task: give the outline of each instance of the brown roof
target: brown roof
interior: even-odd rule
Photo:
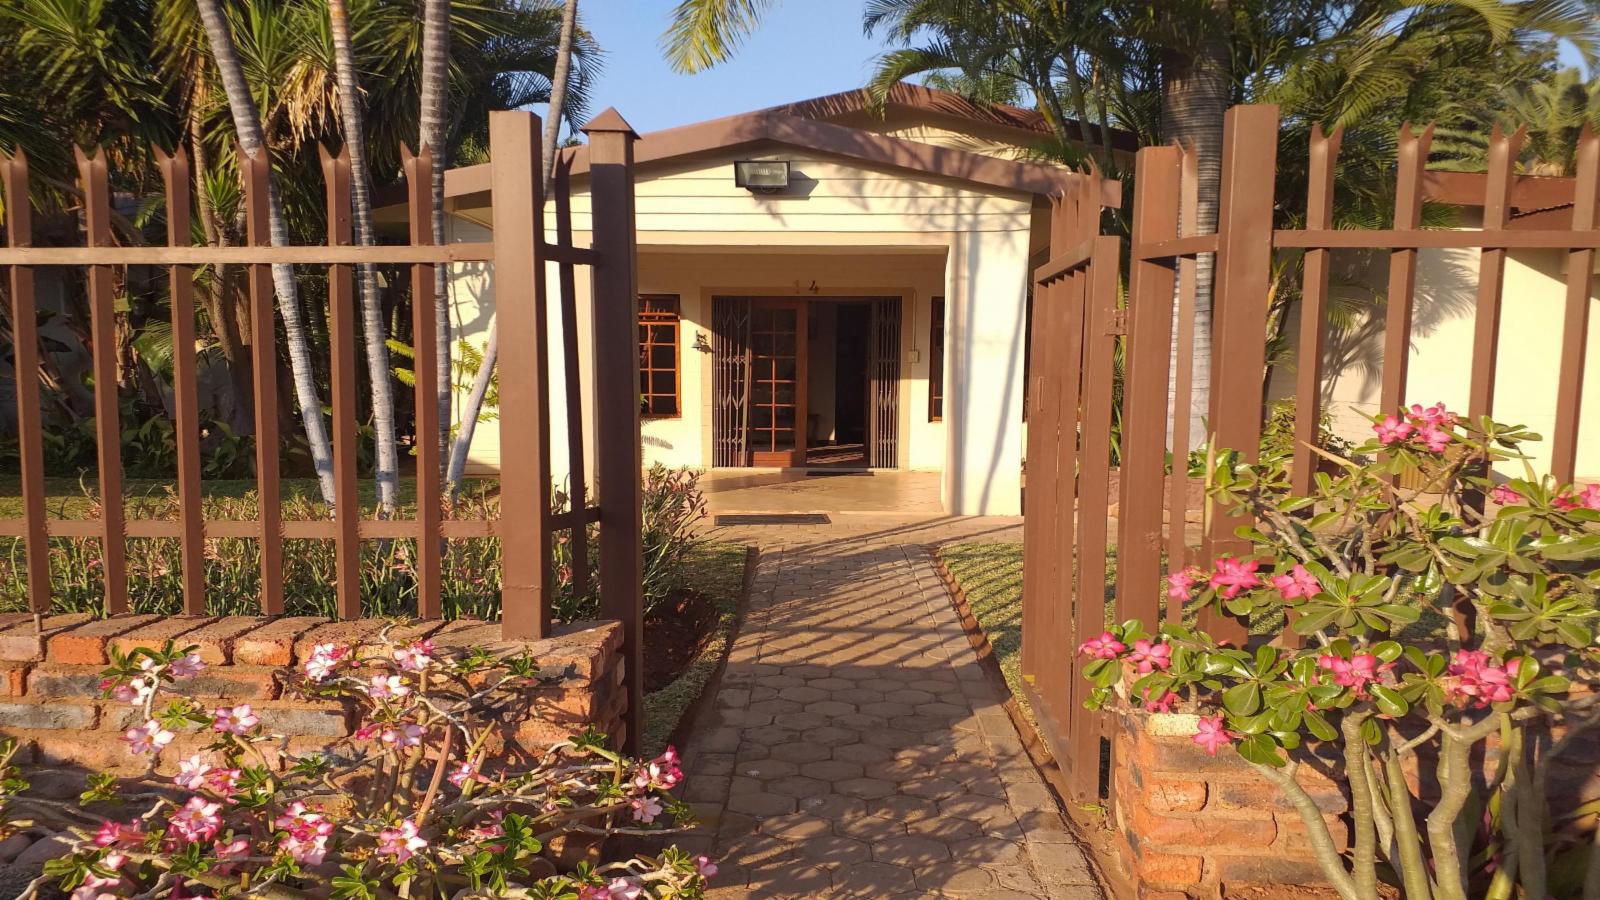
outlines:
[[[1575,178],[1568,176],[1513,175],[1509,195],[1511,205],[1510,226],[1514,229],[1565,229],[1570,227],[1576,184]],[[1484,205],[1487,183],[1487,173],[1425,171],[1423,178],[1423,195],[1426,200],[1455,206],[1480,207]]]
[[[1080,175],[1058,166],[1007,160],[962,150],[905,140],[819,120],[803,113],[820,114],[866,108],[864,92],[856,91],[653,132],[641,136],[634,149],[635,163],[641,166],[764,143],[777,143],[918,173],[961,180],[998,189],[1043,195],[1059,192]],[[445,195],[468,203],[487,203],[490,181],[488,163],[447,170],[445,182]],[[947,105],[956,95],[908,85],[896,95],[911,105],[936,102]],[[588,172],[588,147],[582,146],[562,149],[574,177]],[[1108,206],[1120,206],[1121,184],[1108,180],[1101,201]],[[1021,122],[1016,116],[1038,115],[1005,106],[994,115]]]
[[[1048,136],[1054,133],[1044,116],[1037,111],[1003,104],[980,104],[958,94],[901,81],[890,89],[883,104],[885,108],[901,108],[934,113],[943,117],[1024,131],[1036,136]],[[762,111],[823,119],[874,109],[870,91],[862,88],[772,107]],[[1136,152],[1140,146],[1135,134],[1114,128],[1111,133],[1112,145],[1117,150]],[[1070,134],[1079,128],[1078,120],[1068,119],[1065,124]]]

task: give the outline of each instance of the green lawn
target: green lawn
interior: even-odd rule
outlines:
[[[1011,692],[1031,721],[1033,715],[1022,689],[1020,658],[1022,635],[1023,545],[1019,543],[965,543],[943,546],[936,552],[955,581],[964,591],[971,611],[992,647],[995,658]],[[1112,602],[1115,580],[1115,552],[1113,548],[1107,567],[1106,587],[1107,621],[1110,625],[1113,609]]]
[[[686,561],[683,584],[714,601],[718,612],[718,619],[702,651],[674,681],[645,697],[645,722],[642,748],[646,756],[654,756],[661,752],[689,708],[701,695],[726,654],[736,626],[749,552],[744,545],[728,543],[706,543],[693,550]]]

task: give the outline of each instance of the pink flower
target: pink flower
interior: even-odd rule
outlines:
[[[1237,736],[1225,729],[1223,715],[1214,716],[1200,718],[1198,724],[1198,733],[1192,737],[1193,742],[1203,748],[1211,756],[1215,756],[1220,748],[1230,746]]]
[[[398,827],[384,829],[378,836],[377,852],[383,855],[393,857],[396,863],[403,863],[428,846],[428,842],[419,836],[417,824],[407,818]]]
[[[214,871],[224,875],[231,874],[235,867],[233,864],[250,856],[250,841],[245,838],[237,838],[231,841],[217,840],[213,845],[213,853],[219,865],[214,866]]]
[[[1513,681],[1520,668],[1520,659],[1515,658],[1501,665],[1481,651],[1462,650],[1457,652],[1446,673],[1451,677],[1448,689],[1453,700],[1460,705],[1482,707],[1511,700],[1516,692]]]
[[[129,848],[142,844],[146,837],[146,833],[138,822],[126,824],[108,820],[99,827],[94,839],[95,845],[102,848],[113,847]]]
[[[199,791],[205,784],[212,767],[205,763],[199,754],[196,754],[180,762],[180,769],[178,774],[174,777],[174,781],[178,786],[190,791]]]
[[[715,877],[718,873],[719,869],[715,862],[705,855],[700,855],[695,858],[695,864],[697,873],[703,878],[708,879]]]
[[[303,667],[307,677],[314,682],[321,682],[331,675],[348,653],[349,648],[329,643],[325,643],[314,646],[312,653],[305,662]]]
[[[304,840],[290,836],[285,836],[280,842],[279,847],[293,858],[297,864],[304,866],[318,866],[325,860],[327,839],[324,835]]]
[[[1433,424],[1427,424],[1422,427],[1417,435],[1429,451],[1435,453],[1443,453],[1453,439],[1449,432]]]
[[[482,777],[477,774],[476,769],[471,762],[462,762],[448,777],[449,782],[458,788],[462,788],[467,781],[483,781]]]
[[[107,679],[101,682],[102,691],[109,689],[112,697],[121,702],[125,702],[135,706],[142,706],[148,697],[155,692],[157,685],[156,679],[143,676],[137,676],[124,683],[111,685],[111,680]]]
[[[1170,713],[1178,699],[1177,694],[1171,691],[1164,691],[1157,699],[1150,699],[1150,689],[1146,688],[1144,708],[1147,712]]]
[[[1321,586],[1315,577],[1303,565],[1297,564],[1287,574],[1274,576],[1271,581],[1286,600],[1301,598],[1311,598],[1321,591]]]
[[[642,766],[635,775],[634,782],[635,788],[642,791],[649,789],[669,790],[681,782],[683,775],[679,764],[680,758],[675,749],[669,746],[662,755]]]
[[[213,729],[220,733],[228,733],[236,735],[242,735],[246,734],[259,723],[259,718],[248,704],[240,704],[234,707],[223,707],[214,711]]]
[[[1391,414],[1374,426],[1374,430],[1377,434],[1380,443],[1386,446],[1403,441],[1409,437],[1415,429],[1410,423]]]
[[[280,849],[288,853],[298,864],[314,866],[321,864],[325,856],[327,839],[334,829],[334,825],[319,813],[309,811],[304,801],[295,801],[274,823],[276,827],[286,831],[279,844]]]
[[[1260,585],[1260,578],[1255,574],[1260,562],[1253,560],[1239,560],[1228,557],[1221,557],[1215,561],[1215,571],[1210,577],[1210,586],[1218,591],[1225,599],[1233,599],[1244,590],[1254,588]]]
[[[1168,585],[1167,598],[1180,601],[1186,601],[1190,598],[1194,585],[1205,577],[1203,572],[1192,566],[1167,575],[1167,581]]]
[[[602,896],[611,900],[636,900],[642,895],[642,888],[636,879],[624,877],[617,877],[608,882],[605,888],[606,893]]]
[[[184,679],[196,675],[205,669],[206,665],[196,650],[171,662],[168,668],[169,673],[175,678]]]
[[[1107,631],[1097,637],[1084,641],[1078,649],[1078,654],[1089,656],[1096,659],[1116,659],[1127,649],[1125,644],[1117,640],[1111,632]]]
[[[1155,670],[1166,670],[1171,664],[1171,646],[1164,643],[1153,643],[1147,639],[1135,640],[1133,649],[1128,658],[1130,662],[1135,663],[1140,674],[1147,674]]]
[[[661,804],[652,797],[647,796],[631,800],[632,815],[635,820],[646,823],[651,823],[664,812]]]
[[[1513,505],[1522,503],[1524,499],[1520,493],[1504,484],[1495,486],[1490,495],[1490,499],[1499,506]]]
[[[385,728],[380,735],[380,742],[403,749],[415,747],[420,745],[425,735],[425,729],[420,725],[413,723],[407,723],[395,728]]]
[[[379,734],[383,727],[379,724],[374,722],[363,724],[353,735],[354,740],[371,740]]]
[[[1355,654],[1349,660],[1336,655],[1326,654],[1318,657],[1318,666],[1331,673],[1336,684],[1353,690],[1358,697],[1367,698],[1367,685],[1379,680],[1380,674],[1392,667],[1388,664],[1381,664],[1377,657],[1371,654]]]
[[[397,675],[373,675],[366,693],[374,700],[404,697],[412,691],[402,677]]]
[[[130,753],[136,755],[146,753],[159,754],[163,748],[172,742],[176,735],[172,732],[167,730],[156,720],[152,719],[141,726],[129,729],[121,738],[128,745]]]
[[[216,794],[226,797],[234,793],[238,787],[238,782],[242,774],[241,770],[236,768],[213,768],[206,778],[206,786]]]
[[[1453,413],[1447,410],[1443,403],[1439,402],[1425,409],[1419,404],[1413,404],[1408,411],[1413,421],[1420,425],[1431,425],[1441,427],[1448,427],[1455,424],[1458,417]]]
[[[393,658],[402,670],[410,672],[420,672],[426,669],[431,664],[432,659],[427,649],[423,649],[423,642],[417,642],[408,647],[393,651]]]
[[[1600,483],[1594,483],[1589,485],[1578,494],[1564,493],[1555,500],[1555,504],[1559,509],[1568,510],[1583,508],[1593,510],[1600,510]]]
[[[208,801],[201,797],[193,797],[177,812],[173,814],[169,820],[169,824],[187,844],[211,839],[221,826],[220,804]]]

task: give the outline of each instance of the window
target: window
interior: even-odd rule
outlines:
[[[944,398],[944,298],[935,296],[932,300],[932,312],[930,328],[929,389],[929,422],[942,421]]]
[[[646,418],[669,418],[680,416],[679,385],[679,298],[674,295],[645,295],[640,297],[639,330],[640,356],[640,393],[641,415]]]

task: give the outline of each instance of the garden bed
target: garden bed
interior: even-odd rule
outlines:
[[[643,752],[659,753],[672,739],[727,655],[735,633],[750,568],[755,558],[752,550],[740,544],[711,543],[695,548],[685,561],[684,587],[677,589],[659,611],[645,621],[645,640],[652,649],[646,660]]]

